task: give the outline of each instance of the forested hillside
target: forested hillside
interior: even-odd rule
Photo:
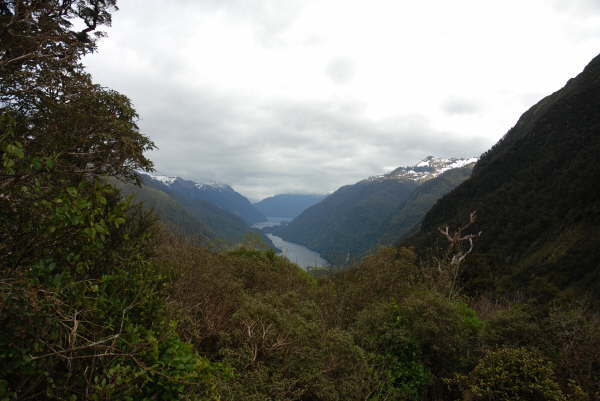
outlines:
[[[476,159],[445,159],[429,156],[414,166],[400,167],[385,175],[368,178],[355,184],[342,187],[320,202],[309,208],[287,225],[275,228],[274,232],[286,240],[299,243],[317,251],[332,264],[343,266],[357,261],[380,245],[393,245],[413,230],[418,230],[417,226],[426,213],[437,200],[469,177],[472,166]]]
[[[397,207],[405,201],[417,185],[413,180],[388,180],[380,181],[366,180],[355,184],[342,187],[317,204],[306,210],[288,225],[274,231],[278,235],[286,240],[299,243],[320,253],[325,259],[334,264],[345,264],[351,260],[356,260],[368,250],[376,240],[377,231],[385,218]]]
[[[133,195],[135,202],[141,202],[145,208],[154,212],[157,217],[173,231],[182,234],[190,240],[200,242],[207,246],[211,246],[219,248],[227,248],[248,241],[262,241],[266,246],[273,247],[271,241],[260,231],[252,228],[239,217],[207,201],[199,199],[193,200],[181,195],[177,192],[166,192],[148,185],[135,185],[116,182],[117,187],[121,190],[124,195]]]
[[[209,203],[245,221],[246,224],[250,225],[267,220],[265,216],[257,209],[242,195],[234,190],[229,185],[213,183],[212,184],[200,183],[178,177],[168,177],[142,173],[141,176],[144,185],[160,190],[170,195],[181,202],[189,204],[200,203]]]
[[[469,264],[470,285],[480,291],[501,288],[507,291],[525,287],[543,297],[548,297],[560,290],[589,291],[596,294],[600,288],[600,255],[597,251],[600,237],[600,191],[596,188],[600,178],[600,134],[600,58],[596,57],[581,74],[568,82],[564,88],[545,98],[525,113],[516,124],[494,147],[484,154],[473,170],[472,177],[436,204],[424,219],[421,233],[412,243],[430,247],[435,241],[437,228],[448,222],[454,224],[464,220],[475,209],[479,217],[474,230],[483,232]]]
[[[206,220],[197,218],[177,201],[165,193],[156,189],[132,184],[125,184],[114,180],[113,185],[120,189],[121,193],[126,196],[133,196],[136,202],[140,202],[146,208],[151,211],[165,224],[172,230],[180,233],[191,240],[206,244],[215,239],[215,232],[211,230]],[[219,238],[225,238],[221,232]]]
[[[432,179],[425,182],[414,190],[406,201],[404,202],[385,219],[378,231],[377,243],[384,245],[395,245],[402,239],[412,231],[417,231],[421,220],[437,201],[471,176],[472,169],[472,165],[463,167],[451,169]]]

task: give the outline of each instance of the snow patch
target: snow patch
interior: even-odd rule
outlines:
[[[211,190],[224,191],[230,189],[229,185],[213,182],[209,182],[211,183],[197,183],[196,182],[195,187],[201,190],[207,190],[205,189]]]
[[[434,178],[447,171],[458,168],[464,167],[470,164],[477,162],[478,158],[436,158],[432,156],[428,156],[413,166],[399,167],[394,170],[390,173],[385,174],[381,176],[370,177],[369,180],[400,179],[409,179],[421,183]]]
[[[147,175],[151,178],[162,183],[166,185],[170,185],[174,183],[177,179],[177,177],[167,176],[155,175],[149,174],[145,174]]]

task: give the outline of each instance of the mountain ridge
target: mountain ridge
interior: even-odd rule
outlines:
[[[266,221],[266,217],[252,205],[250,201],[227,184],[215,183],[201,183],[175,176],[156,175],[147,173],[141,173],[140,175],[145,184],[156,188],[168,193],[176,193],[185,198],[191,201],[196,200],[201,200],[206,201],[235,215],[241,218],[249,225]]]
[[[266,198],[254,203],[254,206],[266,216],[273,217],[295,218],[297,216],[309,207],[324,199],[328,195],[320,194],[278,194]]]
[[[472,227],[474,231],[483,231],[483,236],[479,238],[467,269],[467,281],[472,291],[490,291],[490,286],[501,285],[506,292],[536,282],[540,298],[545,287],[547,292],[566,291],[575,288],[586,288],[592,291],[600,289],[600,256],[597,251],[600,244],[600,194],[597,188],[600,177],[598,158],[600,151],[600,110],[600,56],[596,56],[578,76],[568,81],[563,88],[546,97],[526,111],[500,141],[484,154],[475,166],[471,177],[439,201],[425,216],[421,231],[406,243],[423,247],[439,247],[436,230],[439,225],[457,225],[465,221],[471,211],[478,210],[478,221]]]
[[[387,174],[367,178],[350,185],[343,186],[318,203],[307,209],[287,225],[272,229],[274,233],[285,240],[301,244],[320,253],[330,263],[344,265],[358,260],[377,245],[396,241],[409,232],[436,200],[467,177],[470,173],[474,158],[456,158],[446,159],[430,156],[411,167],[400,167]],[[426,196],[412,201],[413,213],[401,208],[419,187],[432,182],[433,190]],[[464,168],[465,174],[445,176],[448,172]],[[395,213],[405,214],[396,217]],[[396,225],[387,221],[396,221]]]
[[[370,177],[365,180],[373,181],[393,179],[401,180],[403,179],[415,181],[421,183],[428,181],[437,177],[447,171],[475,164],[478,159],[474,157],[470,158],[437,158],[431,155],[426,157],[413,166],[400,166],[386,174]]]

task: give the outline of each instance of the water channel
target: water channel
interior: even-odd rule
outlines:
[[[267,234],[267,236],[280,251],[279,255],[284,256],[289,260],[304,269],[310,266],[315,267],[322,267],[330,265],[326,260],[321,257],[320,254],[302,245],[284,240],[276,235],[271,234]],[[277,217],[268,217],[268,221],[255,224],[254,227],[259,228],[263,228],[278,225],[283,222],[289,221],[289,219]]]

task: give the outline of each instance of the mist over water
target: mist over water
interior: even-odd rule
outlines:
[[[276,226],[282,223],[286,223],[290,221],[291,221],[291,219],[287,217],[267,217],[267,221],[263,222],[255,223],[252,227],[260,229],[268,227],[271,227]]]

